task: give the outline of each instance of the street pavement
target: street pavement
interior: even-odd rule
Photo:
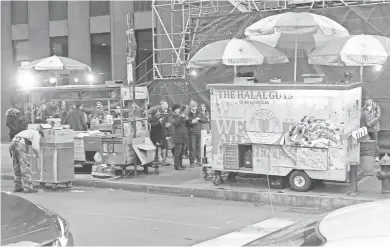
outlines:
[[[37,194],[21,194],[23,197],[54,211],[67,218],[77,246],[190,246],[246,227],[271,218],[273,214],[271,206],[238,202],[205,199],[190,197],[182,197],[140,193],[117,190],[74,187],[70,189],[60,188],[56,191],[40,189]],[[297,220],[307,218],[323,212],[315,209],[285,207],[275,206],[274,215],[279,218]],[[12,181],[3,181],[1,185],[2,190],[12,191]]]

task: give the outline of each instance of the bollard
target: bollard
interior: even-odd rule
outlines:
[[[203,164],[207,164],[208,163],[207,156],[206,157],[207,153],[207,147],[208,146],[204,145],[204,156],[202,158],[202,162]]]
[[[356,162],[350,162],[349,181],[350,179],[350,195],[356,196],[355,195],[357,194],[358,180],[358,171],[357,173],[358,163]]]

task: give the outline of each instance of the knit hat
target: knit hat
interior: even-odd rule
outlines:
[[[176,104],[174,104],[173,106],[172,104],[171,110],[174,111],[177,109],[180,109],[180,105]]]

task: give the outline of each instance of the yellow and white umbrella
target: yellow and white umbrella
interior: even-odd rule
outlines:
[[[352,35],[344,37],[339,37],[331,39],[322,45],[316,48],[313,52],[309,54],[309,64],[314,64],[336,66],[360,66],[360,74],[361,82],[363,79],[363,67],[367,66],[384,65],[388,60],[390,49],[390,38],[376,35]]]
[[[236,75],[236,66],[246,66],[266,64],[272,64],[287,63],[288,59],[287,56],[275,48],[263,43],[255,41],[238,39],[234,39],[230,40],[222,40],[207,45],[199,50],[190,60],[186,68],[199,68],[215,66],[222,64],[234,66]]]
[[[327,40],[327,36],[342,36],[349,35],[348,30],[338,23],[327,17],[305,12],[299,13],[288,12],[267,17],[251,25],[245,30],[245,34],[250,40],[254,40],[266,43],[274,47],[283,48],[290,48],[289,45],[295,48],[294,77],[294,82],[296,82],[297,60],[297,53],[299,42],[312,44],[321,43]]]

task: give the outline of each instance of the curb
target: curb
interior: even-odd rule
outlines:
[[[136,192],[182,196],[187,196],[212,199],[236,201],[260,204],[269,204],[272,200],[273,205],[288,206],[310,208],[316,208],[322,210],[332,210],[355,204],[374,201],[374,199],[370,199],[358,197],[344,196],[341,197],[308,195],[302,194],[270,193],[261,191],[257,192],[214,189],[195,188],[191,187],[166,185],[155,184],[133,183],[122,183],[116,180],[104,181],[74,180],[73,183],[74,186],[83,187],[106,188]],[[1,174],[1,180],[14,180],[13,176],[9,174]]]

